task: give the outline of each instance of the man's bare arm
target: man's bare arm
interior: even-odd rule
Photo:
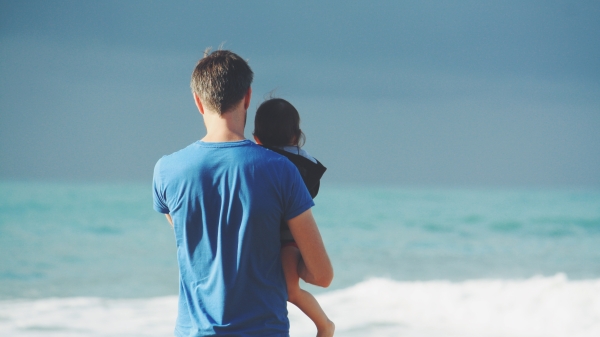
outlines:
[[[165,214],[166,217],[169,223],[172,227],[174,226],[173,223],[172,219],[170,215],[171,214]]]
[[[302,256],[303,261],[299,265],[299,273],[301,278],[308,283],[323,287],[328,287],[333,279],[333,268],[325,248],[315,220],[310,209],[288,221],[288,225]]]

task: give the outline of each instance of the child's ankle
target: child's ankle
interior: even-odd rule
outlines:
[[[317,332],[317,337],[326,337],[333,336],[333,334],[335,330],[335,325],[331,320],[327,319],[327,321],[324,325],[320,326],[317,326],[318,334]]]

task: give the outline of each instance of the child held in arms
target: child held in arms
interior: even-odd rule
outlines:
[[[255,118],[255,128],[253,134],[257,143],[288,158],[298,169],[308,190],[313,198],[317,195],[320,184],[320,180],[326,169],[320,162],[308,154],[305,150],[301,149],[305,139],[304,135],[300,128],[300,116],[294,106],[284,99],[274,98],[262,103],[257,110]],[[315,324],[318,330],[317,337],[326,337],[333,336],[335,328],[334,322],[330,321],[315,298],[308,292],[300,288],[299,282],[301,270],[305,268],[300,251],[297,246],[285,220],[281,224],[281,257],[288,293],[288,300],[304,312]]]

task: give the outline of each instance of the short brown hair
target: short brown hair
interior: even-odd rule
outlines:
[[[236,54],[227,50],[218,50],[211,53],[210,49],[206,49],[203,59],[200,59],[193,72],[190,85],[193,92],[201,98],[203,104],[221,114],[227,112],[242,100],[250,87],[253,79],[253,73],[246,61]]]

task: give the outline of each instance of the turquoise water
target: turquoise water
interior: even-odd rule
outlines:
[[[163,217],[152,210],[150,188],[141,184],[108,185],[78,184],[2,183],[0,187],[0,261],[0,298],[35,298],[59,296],[144,297],[177,293],[177,270],[172,232]]]
[[[332,255],[338,267],[338,281],[346,286],[357,282],[360,275],[389,277],[396,280],[428,280],[437,279],[460,280],[480,278],[525,278],[537,275],[567,274],[572,279],[600,277],[600,209],[600,193],[595,191],[473,190],[411,190],[388,188],[331,188],[318,198],[315,211]]]
[[[594,337],[600,335],[600,190],[414,189],[388,187],[323,185],[313,210],[335,269],[335,280],[327,290],[306,286],[316,297],[336,325],[336,337],[370,336],[410,336],[414,337],[485,336]],[[2,182],[0,186],[0,335],[23,337],[167,336],[172,334],[176,314],[178,279],[172,230],[162,215],[153,211],[150,184],[78,184]],[[292,337],[315,336],[314,325],[294,305],[288,305]]]
[[[528,278],[537,275],[551,276],[562,272],[572,279],[592,279],[600,277],[600,190],[449,190],[337,186],[325,185],[316,199],[315,215],[335,267],[336,277],[330,290],[346,288],[371,277],[384,277],[399,281],[433,280],[502,279]],[[0,187],[0,299],[87,296],[122,298],[150,297],[176,294],[178,282],[174,242],[171,230],[163,216],[152,211],[150,184],[78,184],[3,182]],[[321,289],[309,288],[318,293]]]

